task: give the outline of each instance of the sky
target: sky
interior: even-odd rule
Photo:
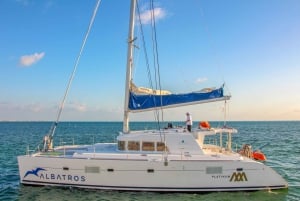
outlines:
[[[220,87],[224,82],[226,92],[232,96],[230,102],[211,103],[164,110],[164,121],[177,121],[184,120],[187,110],[192,114],[194,121],[207,120],[217,121],[225,119],[235,121],[300,120],[300,0],[223,0],[190,0],[186,1],[174,0],[154,1],[158,55],[162,88],[177,93],[199,90],[208,87]],[[0,8],[0,121],[55,121],[68,83],[96,4],[96,0],[38,0],[1,0]],[[83,52],[61,116],[61,121],[122,121],[123,116],[125,75],[130,1],[102,0]],[[149,87],[141,37],[138,24],[136,23],[136,37],[134,83],[139,86]],[[140,0],[139,5],[147,51],[152,52],[149,19],[149,4]],[[133,121],[153,120],[153,111],[129,115]]]

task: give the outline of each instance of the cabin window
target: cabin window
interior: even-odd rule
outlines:
[[[118,150],[125,150],[125,141],[118,141]]]
[[[219,167],[218,166],[214,167],[206,167],[206,174],[222,174],[223,173],[222,168],[223,167]]]
[[[163,142],[157,142],[157,151],[165,151],[165,143]]]
[[[132,151],[136,151],[140,150],[140,142],[138,141],[128,141],[128,150]]]
[[[155,150],[155,146],[154,142],[142,142],[142,151],[154,151]]]
[[[100,173],[100,168],[96,166],[85,166],[85,173]]]

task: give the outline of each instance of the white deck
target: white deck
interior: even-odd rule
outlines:
[[[118,138],[118,140],[129,140],[133,139],[139,141],[160,141],[163,134],[165,136],[167,143],[168,151],[167,153],[156,151],[119,151],[117,143],[97,143],[93,145],[68,145],[56,147],[53,151],[36,153],[34,156],[44,157],[75,158],[102,159],[140,160],[157,161],[163,161],[167,155],[168,161],[175,160],[209,160],[207,161],[223,160],[234,161],[247,160],[247,158],[243,157],[239,154],[220,146],[211,144],[204,144],[204,137],[208,135],[215,135],[221,132],[220,129],[202,130],[196,130],[191,133],[186,132],[183,128],[177,128],[173,129],[166,129],[159,131],[154,130],[134,131],[129,134],[121,134]],[[236,130],[227,130],[222,130],[223,132],[227,131],[236,132]]]

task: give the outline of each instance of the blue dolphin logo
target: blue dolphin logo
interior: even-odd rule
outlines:
[[[29,175],[32,174],[38,177],[38,172],[41,171],[47,171],[45,169],[41,168],[37,167],[39,168],[37,168],[34,170],[27,171],[24,177],[24,178]]]

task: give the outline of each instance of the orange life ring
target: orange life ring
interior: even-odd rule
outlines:
[[[201,121],[203,122],[199,122],[199,128],[204,129],[210,129],[211,127],[209,123],[210,122],[205,121]]]
[[[254,151],[253,154],[253,158],[256,160],[262,161],[266,161],[267,160],[266,157],[262,152],[258,151]]]

